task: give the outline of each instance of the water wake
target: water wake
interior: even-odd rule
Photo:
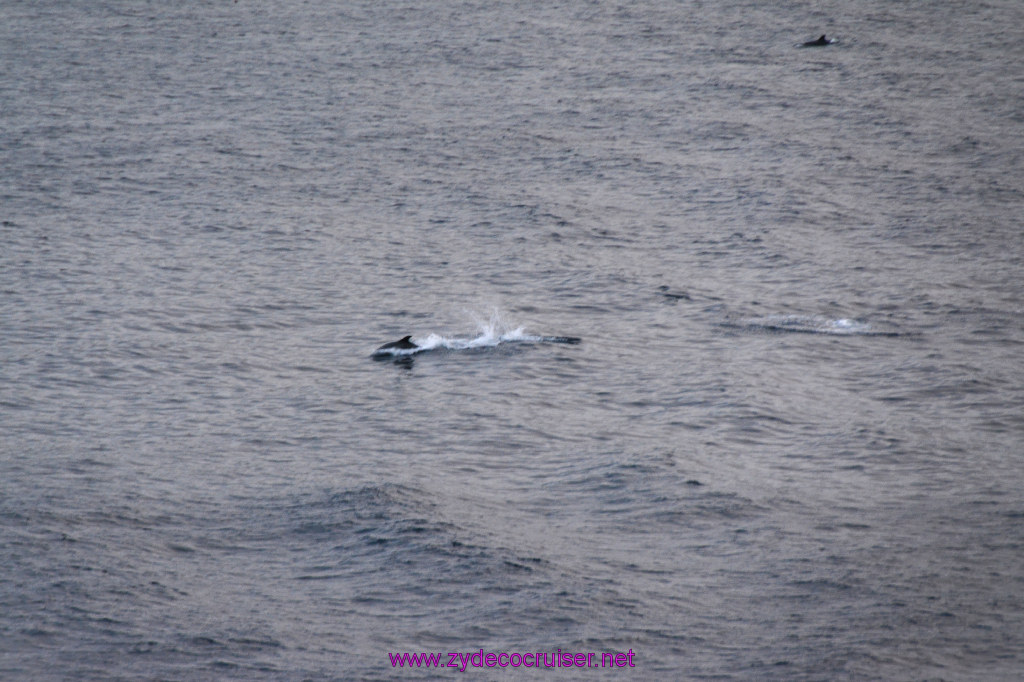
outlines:
[[[741,326],[749,329],[782,332],[834,335],[870,335],[895,336],[895,332],[878,330],[868,323],[847,318],[832,319],[823,316],[805,315],[772,315],[764,317],[750,318],[742,321]]]
[[[513,327],[506,323],[498,313],[494,313],[489,320],[484,321],[477,318],[478,334],[472,337],[451,337],[433,333],[423,336],[411,336],[411,343],[416,347],[404,347],[388,344],[374,351],[372,355],[376,359],[402,358],[433,350],[445,350],[458,351],[491,348],[510,343],[546,343],[577,344],[581,342],[580,337],[560,336],[546,336],[527,333],[523,326]]]

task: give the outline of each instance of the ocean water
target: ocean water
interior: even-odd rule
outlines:
[[[604,669],[469,668],[484,679],[861,680],[1019,680],[1024,671],[1024,4],[1014,0],[939,2],[460,1],[74,2],[0,0],[0,679],[11,680],[224,679],[450,679],[455,670],[391,667],[389,652],[635,652],[634,667]],[[381,357],[374,349],[409,334],[421,348]],[[823,32],[837,40],[826,48],[800,48]]]

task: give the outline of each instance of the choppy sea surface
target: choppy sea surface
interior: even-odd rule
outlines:
[[[1024,667],[1024,5],[1018,1],[694,2],[289,1],[273,2],[0,1],[0,678],[7,680],[223,679],[228,680],[451,678],[452,670],[392,669],[388,652],[635,652],[634,669],[487,669],[476,674],[513,679],[1019,680]],[[381,358],[373,350],[408,334],[420,348]],[[825,48],[799,47],[823,33],[837,41]]]

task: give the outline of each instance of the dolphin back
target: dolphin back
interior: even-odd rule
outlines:
[[[399,340],[387,343],[385,343],[376,350],[380,351],[392,349],[414,349],[419,347],[411,341],[411,335],[408,335]]]

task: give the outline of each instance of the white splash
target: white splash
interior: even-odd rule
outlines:
[[[495,347],[503,343],[533,343],[542,342],[568,344],[579,344],[581,339],[575,337],[553,336],[544,336],[528,334],[523,326],[516,326],[508,322],[499,311],[494,310],[489,318],[485,319],[473,313],[467,313],[476,323],[478,330],[477,336],[467,337],[457,337],[431,333],[425,337],[412,335],[411,341],[418,347],[407,349],[391,348],[375,350],[374,356],[407,356],[436,349],[455,350],[465,350]]]
[[[521,326],[514,327],[506,321],[499,311],[494,310],[486,320],[474,313],[469,313],[476,323],[478,330],[478,335],[474,337],[447,337],[433,333],[421,340],[414,337],[413,341],[424,350],[443,348],[454,350],[461,350],[496,346],[504,342],[543,341],[544,337],[530,335],[525,332],[525,328]]]
[[[772,315],[759,318],[753,318],[745,321],[748,326],[770,330],[809,333],[843,335],[872,334],[872,327],[867,323],[847,318],[832,319],[821,316],[803,315]]]

